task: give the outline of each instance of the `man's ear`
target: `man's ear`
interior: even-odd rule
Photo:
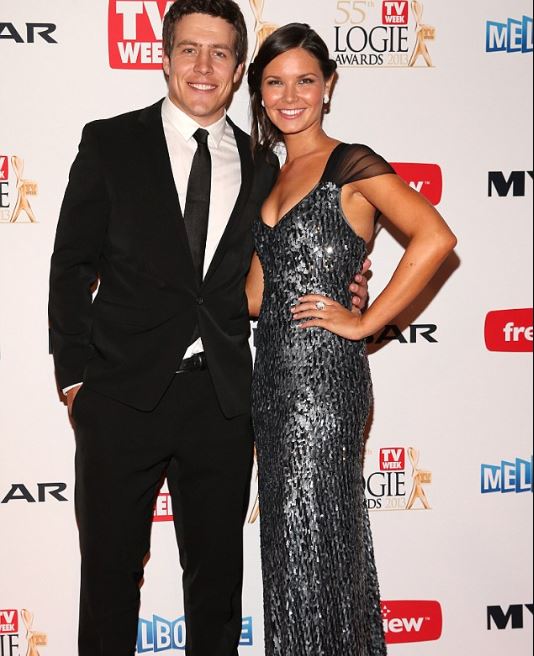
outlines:
[[[238,65],[234,74],[234,84],[238,85],[241,81],[245,70],[245,63],[242,63]]]
[[[163,60],[163,69],[165,74],[168,79],[170,75],[170,59],[168,55],[164,55]]]

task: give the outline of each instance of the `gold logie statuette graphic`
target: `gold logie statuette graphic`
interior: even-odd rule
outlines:
[[[263,21],[264,0],[250,0],[250,4],[256,20],[255,29],[256,36],[257,38],[256,45],[252,61],[256,58],[259,50],[267,38],[277,30],[279,26],[275,24],[266,22]]]
[[[434,40],[436,36],[436,28],[423,23],[423,16],[424,8],[422,3],[418,0],[412,0],[411,5],[412,11],[414,15],[416,23],[416,42],[409,63],[409,67],[415,67],[417,62],[422,55],[428,67],[433,67],[433,62],[426,43],[429,40]]]
[[[21,615],[27,631],[26,637],[28,646],[26,656],[40,656],[40,653],[36,647],[47,646],[48,642],[46,634],[34,631],[32,629],[34,617],[30,611],[26,610],[22,610]]]
[[[255,524],[260,516],[259,494],[257,494],[255,500],[254,504],[250,513],[248,521],[249,524]],[[257,454],[255,451],[255,459],[257,463]],[[256,475],[256,480],[258,480],[258,475]]]
[[[409,448],[408,453],[413,469],[412,479],[413,477],[413,486],[407,505],[407,510],[412,510],[414,507],[417,500],[421,501],[425,510],[430,510],[431,508],[423,486],[432,483],[432,473],[418,468],[420,456],[420,452],[413,448]]]

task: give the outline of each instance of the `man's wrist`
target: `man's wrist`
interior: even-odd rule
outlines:
[[[73,390],[82,386],[83,384],[83,382],[81,382],[67,387],[62,390],[63,394],[66,396],[67,396],[69,392]]]

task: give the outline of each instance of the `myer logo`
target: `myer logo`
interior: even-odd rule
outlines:
[[[526,622],[525,618],[533,615],[533,603],[527,604],[518,604],[507,607],[497,606],[489,606],[487,609],[487,629],[490,630],[496,629],[501,630],[511,629],[515,630],[524,629]]]
[[[163,58],[162,32],[164,17],[173,3],[172,0],[110,0],[108,20],[109,61],[112,69],[161,69]]]
[[[532,183],[533,177],[533,171],[523,171],[519,170],[506,174],[501,171],[493,171],[488,173],[488,193],[489,197],[507,197],[511,195],[514,197],[525,197],[527,194],[527,183],[530,177],[530,183]]]

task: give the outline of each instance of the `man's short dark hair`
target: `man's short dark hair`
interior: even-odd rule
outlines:
[[[248,38],[246,24],[242,11],[234,0],[177,0],[171,7],[165,18],[163,28],[163,43],[164,53],[170,58],[174,43],[175,26],[184,16],[197,13],[204,14],[223,19],[232,25],[236,31],[236,56],[238,64],[246,63],[248,48]]]

